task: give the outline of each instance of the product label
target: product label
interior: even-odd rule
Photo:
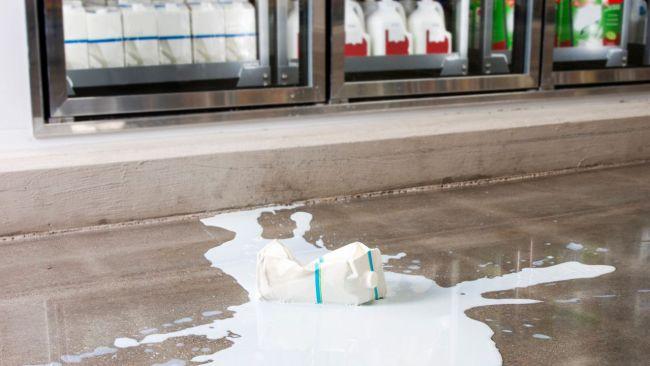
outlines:
[[[608,46],[616,46],[620,44],[621,38],[622,20],[623,0],[604,0],[602,8],[602,18],[601,22],[602,26],[603,41],[603,45]]]

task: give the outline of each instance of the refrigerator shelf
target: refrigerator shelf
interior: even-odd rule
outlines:
[[[124,86],[136,84],[153,84],[158,83],[238,79],[237,87],[259,87],[269,85],[270,67],[261,65],[257,60],[251,62],[231,62],[200,64],[163,65],[95,69],[67,70],[68,81],[73,88]]]
[[[568,62],[591,61],[606,61],[606,67],[624,67],[627,63],[627,50],[617,47],[604,47],[593,48],[575,47],[559,47],[554,49],[553,56],[553,60],[556,62]]]
[[[462,75],[467,75],[467,58],[462,58],[455,52],[450,54],[416,55],[392,56],[375,56],[345,57],[344,69],[346,73],[379,72],[398,71],[421,70],[441,70],[441,76]]]

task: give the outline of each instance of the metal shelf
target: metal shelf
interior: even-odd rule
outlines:
[[[553,58],[554,62],[566,62],[589,61],[606,61],[606,67],[624,67],[627,63],[627,50],[615,46],[611,47],[602,46],[604,47],[593,48],[575,47],[559,47],[554,49],[553,54]]]
[[[175,82],[185,82],[215,80],[238,79],[237,87],[256,87],[268,85],[270,70],[269,66],[261,66],[257,60],[252,62],[231,62],[200,64],[166,65],[113,68],[78,70],[68,70],[67,75],[71,86],[75,88],[122,86],[137,84],[149,84]]]
[[[379,72],[400,71],[425,70],[441,70],[441,75],[446,76],[467,74],[467,58],[461,58],[456,52],[449,54],[417,55],[393,56],[389,56],[345,57],[344,70],[347,73]]]

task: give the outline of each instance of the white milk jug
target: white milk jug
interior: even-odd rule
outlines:
[[[160,64],[187,64],[192,63],[192,47],[191,36],[190,15],[189,10],[186,5],[175,3],[166,3],[156,6],[156,16],[158,28],[159,40],[159,58]]]
[[[256,8],[246,0],[234,0],[230,3],[225,4],[225,10],[226,17],[225,19],[227,36],[226,43],[227,61],[252,61],[257,59],[257,43],[256,20]]]
[[[289,60],[294,60],[299,58],[299,29],[300,25],[299,18],[300,11],[299,6],[299,0],[293,0],[291,8],[287,20],[287,32],[286,36],[287,54]]]
[[[66,1],[63,5],[64,35],[64,41],[66,68],[70,70],[75,69],[87,69],[89,66],[88,53],[86,13],[81,1]]]
[[[447,31],[445,25],[444,10],[441,4],[433,0],[420,0],[417,5],[417,9],[411,14],[408,21],[409,29],[413,36],[414,50],[414,54],[442,54],[451,53],[452,49],[452,37],[451,33]]]
[[[407,55],[412,53],[412,35],[407,31],[406,22],[406,18],[403,7],[398,3],[392,0],[381,0],[377,3],[378,7],[368,18],[367,25],[371,40],[371,52],[373,56],[395,55]]]
[[[88,46],[89,68],[103,68],[124,67],[124,59],[123,36],[121,14],[119,8],[105,7],[88,8],[87,15]]]
[[[124,36],[125,60],[126,66],[138,66],[155,65],[159,64],[158,39],[158,29],[156,17],[156,9],[151,5],[147,5],[139,3],[135,3],[131,5],[121,5]]]
[[[214,2],[202,1],[202,2],[191,5],[191,21],[193,44],[193,58],[195,63],[226,62],[226,42],[225,13],[222,6]]]
[[[345,0],[345,45],[344,56],[370,56],[370,36],[366,33],[364,15],[363,10],[360,4],[354,0]]]

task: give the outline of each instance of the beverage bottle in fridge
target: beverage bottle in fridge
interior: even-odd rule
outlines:
[[[441,4],[433,0],[420,0],[417,5],[417,9],[411,13],[408,20],[409,30],[413,36],[413,54],[444,54],[451,53],[452,47],[452,34],[446,30],[444,9]]]
[[[344,56],[370,56],[370,37],[366,32],[366,30],[363,10],[360,4],[354,0],[345,0],[345,13],[344,17],[345,27],[345,41]]]
[[[573,42],[572,7],[571,0],[556,0],[556,26],[555,47],[573,47]]]
[[[65,1],[63,5],[64,39],[65,61],[67,70],[80,69],[87,69],[89,66],[87,36],[88,38],[87,27],[86,12],[81,1]]]
[[[232,2],[225,4],[226,37],[226,49],[228,61],[252,61],[257,60],[257,41],[256,18],[256,10],[254,6],[246,0],[233,0]]]
[[[507,27],[506,4],[505,5],[506,0],[494,0],[493,5],[493,12],[492,35],[492,50],[499,51],[508,50],[508,31]]]
[[[158,31],[155,8],[151,5],[140,3],[126,4],[122,2],[120,6],[122,13],[122,18],[124,37],[125,59],[125,66],[159,65],[158,36]]]
[[[287,47],[287,56],[289,60],[294,60],[299,58],[299,33],[300,27],[299,16],[300,12],[298,0],[292,0],[291,4],[292,4],[291,8],[288,14],[287,23],[286,45]]]
[[[87,12],[88,49],[89,65],[90,68],[105,68],[124,67],[125,63],[124,56],[122,23],[121,14],[119,8],[102,6],[89,8]]]
[[[604,46],[620,46],[622,25],[622,20],[623,0],[602,0],[602,17],[601,21],[602,29],[602,41]]]
[[[368,30],[371,40],[371,52],[373,56],[396,55],[407,55],[412,53],[412,36],[407,30],[405,13],[403,7],[395,1],[391,0],[381,0],[377,3],[378,7],[369,17],[367,23]]]
[[[203,63],[226,62],[225,16],[223,7],[218,2],[206,1],[202,1],[190,5],[191,15],[192,41],[193,57],[194,63]]]
[[[577,47],[592,48],[598,48],[603,46],[603,32],[602,21],[603,9],[601,0],[573,0],[572,5],[572,26],[573,46]]]
[[[190,14],[189,10],[185,4],[177,3],[167,2],[156,6],[156,15],[159,37],[159,60],[160,64],[187,64],[192,63],[192,52],[191,31]]]
[[[507,36],[507,49],[512,51],[513,45],[514,36],[515,16],[515,0],[505,0],[505,5]]]

